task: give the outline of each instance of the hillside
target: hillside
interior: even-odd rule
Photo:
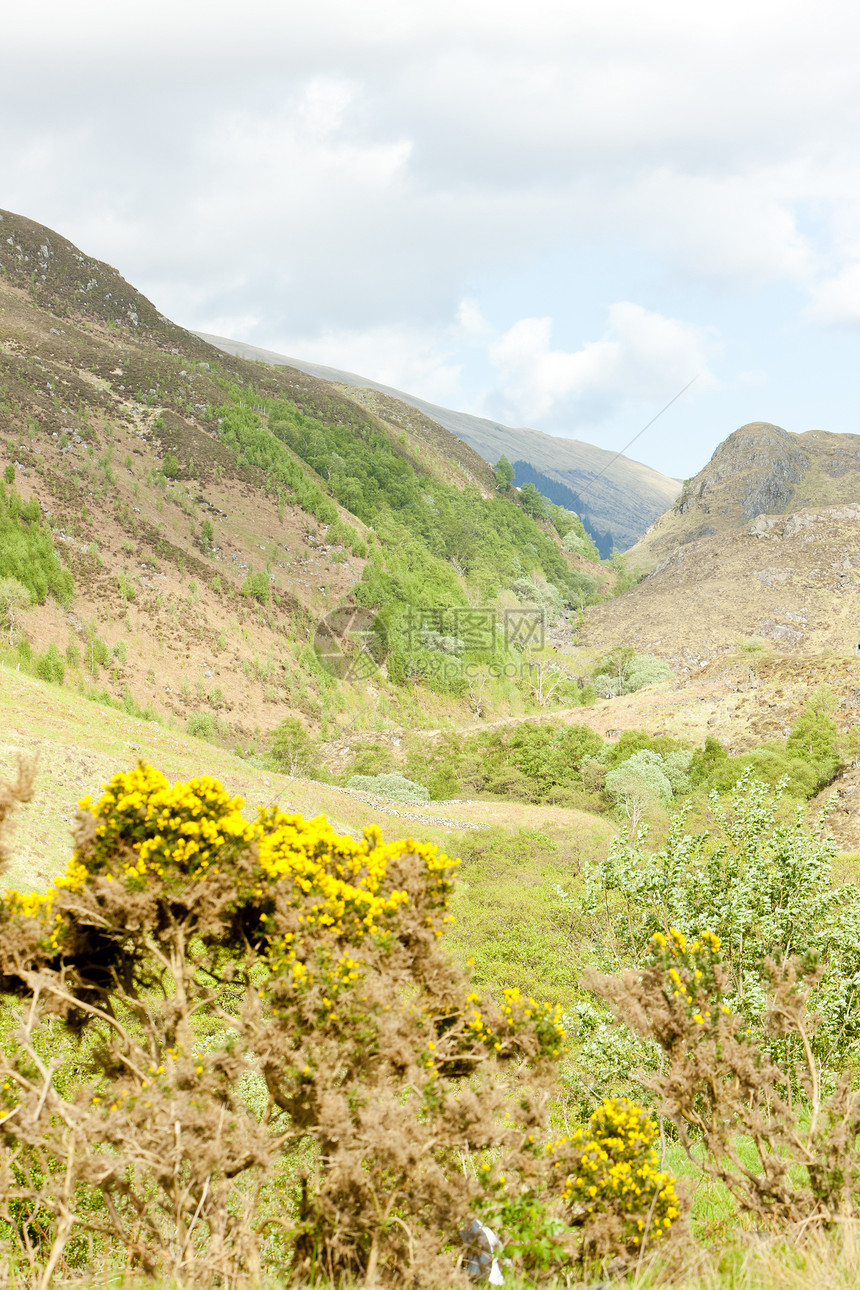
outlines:
[[[860,636],[860,551],[856,538],[860,504],[794,511],[788,515],[761,515],[745,528],[728,528],[678,547],[642,581],[615,601],[589,609],[580,642],[604,648],[622,642],[667,659],[674,668],[693,669],[747,641],[749,648],[772,648],[792,656],[812,656],[826,651],[838,656],[856,655]]]
[[[285,356],[230,339],[200,333],[203,339],[232,355],[275,366],[288,366],[336,384],[361,389],[367,401],[369,391],[418,409],[426,417],[453,432],[492,465],[504,454],[512,462],[521,460],[577,495],[580,505],[576,508],[592,527],[609,535],[609,544],[623,550],[632,545],[643,532],[677,498],[680,483],[643,464],[578,440],[554,436],[526,428],[512,428],[488,419],[444,408],[355,374]]]
[[[6,624],[7,662],[139,713],[178,723],[245,751],[265,747],[272,730],[288,716],[319,732],[397,721],[422,725],[495,704],[528,706],[526,683],[487,684],[486,667],[507,658],[505,643],[478,648],[479,700],[460,675],[446,675],[447,657],[413,621],[416,612],[490,605],[494,615],[519,604],[577,604],[605,576],[591,561],[562,549],[559,531],[523,512],[514,493],[500,498],[487,463],[453,434],[393,398],[368,401],[300,371],[261,366],[228,356],[167,320],[111,267],[86,255],[56,233],[10,212],[0,212],[0,489],[0,575],[24,583],[32,603]],[[357,601],[378,620],[382,655],[366,684],[338,674],[314,646],[320,622],[340,605]]]
[[[711,459],[695,477],[686,481],[677,499],[667,513],[658,519],[625,557],[629,568],[652,569],[677,549],[701,538],[741,529],[761,515],[784,515],[805,509],[855,503],[860,492],[860,436],[815,430],[795,435],[767,422],[753,422],[739,428],[719,445]]]

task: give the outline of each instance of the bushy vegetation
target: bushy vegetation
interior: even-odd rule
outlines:
[[[431,1286],[461,1281],[462,1234],[493,1221],[505,1234],[505,1254],[537,1281],[572,1263],[635,1261],[645,1242],[665,1242],[681,1214],[675,1187],[655,1153],[656,1125],[636,1102],[611,1098],[580,1125],[554,1132],[549,1116],[564,1040],[556,1009],[509,987],[496,1002],[480,994],[442,948],[455,861],[412,839],[385,845],[374,828],[359,842],[335,834],[325,822],[263,809],[251,824],[217,782],[206,777],[172,786],[152,768],[142,766],[109,782],[98,802],[84,801],[69,870],[45,896],[4,895],[0,928],[0,968],[7,1000],[0,1066],[2,1104],[0,1220],[10,1267],[21,1285],[122,1274],[130,1261],[144,1273],[206,1285],[288,1275],[292,1281]],[[0,823],[32,789],[24,775],[0,794]]]
[[[379,795],[390,799],[407,803],[422,803],[430,800],[430,793],[426,787],[407,778],[397,771],[375,775],[352,775],[347,782],[347,787],[353,789]]]
[[[240,461],[264,471],[271,490],[329,525],[329,538],[368,556],[361,580],[352,593],[357,603],[377,612],[384,621],[389,644],[386,666],[389,678],[397,684],[424,683],[441,693],[466,694],[469,684],[461,667],[445,665],[413,627],[414,612],[467,610],[476,600],[492,609],[502,598],[548,609],[555,616],[565,607],[580,607],[596,596],[596,580],[569,567],[550,522],[562,533],[582,527],[577,517],[543,503],[530,515],[515,491],[485,498],[476,487],[458,488],[439,479],[370,420],[359,429],[308,416],[286,401],[254,395],[251,407],[248,392],[225,384],[226,403],[215,409],[222,439],[232,447]],[[463,665],[516,664],[521,658],[505,638],[500,611],[490,639],[469,647],[460,661]],[[336,502],[373,531],[367,546],[353,527],[339,520]],[[244,589],[247,595],[258,595],[249,578]],[[528,680],[520,676],[514,683],[528,692]]]
[[[276,769],[291,775],[313,775],[317,769],[318,745],[299,718],[285,718],[275,729],[271,737],[270,758]]]
[[[374,829],[360,842],[335,835],[325,823],[264,809],[252,823],[212,779],[171,786],[150,768],[116,776],[97,803],[84,802],[69,871],[45,897],[4,896],[0,959],[6,997],[0,1053],[5,1114],[0,1163],[6,1170],[0,1224],[21,1283],[111,1275],[132,1256],[147,1274],[208,1281],[264,1275],[370,1284],[456,1284],[458,1260],[481,1262],[481,1224],[503,1234],[503,1256],[532,1281],[640,1263],[643,1250],[681,1230],[684,1204],[664,1163],[667,1138],[689,1154],[689,1165],[770,1231],[854,1218],[860,1174],[860,1103],[851,1088],[860,1052],[852,999],[860,973],[857,887],[834,879],[835,846],[747,772],[724,804],[713,797],[711,827],[692,833],[679,815],[662,846],[650,851],[643,835],[617,837],[603,857],[598,838],[577,862],[543,834],[468,838],[455,945],[478,960],[465,978],[440,946],[451,916],[453,862],[413,840],[386,846]],[[476,902],[479,855],[501,919],[491,933]],[[0,796],[0,820],[30,791],[25,778]],[[536,1004],[535,981],[563,1005],[566,1051],[554,1006]],[[750,1141],[758,1151],[759,1167],[748,1168]]]
[[[62,565],[57,555],[50,530],[42,521],[38,503],[31,501],[25,504],[14,487],[8,488],[0,482],[0,579],[13,579],[27,590],[33,602],[43,603],[50,594],[65,607],[70,601],[73,589],[72,576]]]
[[[595,667],[593,675],[595,688],[602,697],[609,698],[636,692],[646,686],[672,679],[673,675],[672,669],[662,660],[655,656],[638,654],[630,647],[619,647],[600,660]]]
[[[774,789],[781,785],[790,796],[806,801],[830,781],[843,763],[840,738],[829,710],[832,701],[827,694],[815,694],[796,721],[787,740],[773,741],[744,753],[732,755],[710,735],[699,749],[667,736],[653,736],[642,730],[625,731],[615,742],[605,742],[588,726],[550,721],[529,721],[466,734],[451,732],[432,740],[416,736],[406,742],[404,771],[410,778],[427,787],[433,800],[487,793],[522,802],[558,804],[602,813],[646,811],[687,800],[702,809],[710,794],[726,795],[750,772]],[[394,770],[390,753],[380,749],[374,773]],[[368,773],[366,768],[355,765],[350,773]]]

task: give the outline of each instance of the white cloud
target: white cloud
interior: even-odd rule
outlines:
[[[814,288],[807,314],[816,321],[828,325],[841,325],[856,326],[860,321],[860,262],[847,263],[835,276],[824,279]]]
[[[387,328],[383,327],[354,332],[325,330],[312,337],[284,337],[274,347],[276,352],[350,372],[419,396],[443,406],[457,405],[462,396],[462,364],[456,361],[449,349],[440,344],[435,335],[415,328]]]
[[[499,390],[487,400],[501,419],[547,428],[575,420],[599,421],[630,400],[665,401],[695,377],[700,390],[717,386],[708,365],[718,345],[715,336],[677,319],[668,318],[630,302],[619,302],[610,307],[608,327],[602,337],[573,352],[552,348],[552,318],[529,318],[518,321],[490,348],[490,358],[499,375]]]
[[[860,8],[847,0],[723,0],[719,6],[668,0],[611,0],[589,5],[560,0],[319,0],[305,7],[276,0],[141,2],[32,0],[5,15],[0,58],[0,109],[13,125],[0,138],[3,204],[50,225],[116,266],[176,321],[362,372],[436,399],[559,430],[599,419],[629,400],[660,401],[714,361],[715,337],[679,319],[706,317],[712,301],[734,301],[738,314],[767,289],[784,290],[785,309],[763,331],[773,336],[809,302],[807,326],[860,322],[860,155],[858,151]],[[541,276],[549,262],[585,264],[591,249],[632,265],[629,281],[564,283],[569,307]],[[582,317],[601,318],[611,309],[604,334],[568,351],[552,337],[582,333]],[[769,356],[739,344],[738,362],[779,379]],[[499,334],[484,317],[521,319]]]
[[[522,318],[501,334],[492,327],[472,300],[461,301],[453,324],[440,334],[432,330],[377,328],[350,332],[327,330],[312,336],[283,337],[274,347],[278,352],[352,372],[439,404],[502,420],[509,424],[570,433],[571,425],[589,424],[596,432],[601,423],[634,404],[659,407],[695,377],[698,391],[718,388],[718,381],[709,368],[721,345],[716,334],[625,301],[610,306],[605,334],[571,352],[552,347],[552,318]],[[490,375],[481,393],[469,392],[464,386],[464,363],[469,354],[478,356]]]

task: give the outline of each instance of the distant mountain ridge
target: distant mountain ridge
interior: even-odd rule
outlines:
[[[503,455],[512,461],[521,460],[578,495],[591,525],[608,537],[609,543],[623,550],[633,545],[648,527],[671,506],[681,491],[681,482],[638,462],[582,441],[557,437],[529,428],[513,428],[489,419],[445,408],[357,374],[290,357],[227,338],[197,332],[198,337],[234,356],[278,366],[287,366],[336,384],[374,390],[417,408],[429,418],[453,432],[492,465]]]

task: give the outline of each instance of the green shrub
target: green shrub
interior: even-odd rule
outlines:
[[[631,647],[619,647],[600,660],[593,670],[594,684],[598,693],[606,699],[635,692],[640,689],[672,678],[673,673],[668,664],[655,656],[636,654]]]
[[[664,844],[654,852],[646,849],[643,839],[622,835],[612,842],[605,860],[586,869],[585,913],[596,920],[593,933],[598,965],[603,971],[640,963],[652,936],[674,927],[689,938],[706,929],[720,937],[731,976],[728,1001],[763,1042],[770,966],[795,955],[809,964],[821,964],[822,976],[813,996],[823,1020],[815,1041],[819,1058],[831,1065],[860,1060],[860,1017],[853,1003],[860,976],[860,889],[853,881],[836,884],[832,868],[838,847],[832,837],[807,824],[802,802],[784,819],[789,802],[747,767],[724,804],[711,798],[712,827],[690,833],[683,812],[673,820]]]
[[[62,685],[65,677],[65,663],[61,654],[55,644],[51,643],[45,653],[37,658],[35,666],[36,675],[42,680]]]
[[[318,755],[318,747],[316,741],[311,737],[303,723],[297,718],[287,718],[275,728],[272,734],[270,753],[271,759],[278,770],[291,775],[307,775],[314,769]]]
[[[666,806],[672,800],[673,794],[672,784],[665,772],[665,764],[661,755],[646,749],[633,754],[606,775],[606,791],[617,800],[636,799],[642,801],[658,800]]]
[[[815,778],[814,792],[831,783],[844,764],[839,747],[839,731],[831,713],[836,704],[832,692],[822,688],[813,695],[804,711],[794,722],[786,743],[786,751],[791,757],[800,759],[808,765]]]
[[[575,521],[565,534],[562,540],[562,544],[564,549],[596,563],[600,563],[600,555],[597,547],[591,535],[587,533],[581,521],[575,516]]]
[[[189,715],[186,725],[188,734],[195,737],[210,740],[214,737],[216,730],[215,718],[212,714],[201,710],[197,710]]]
[[[253,599],[262,604],[268,604],[271,597],[271,588],[268,575],[263,571],[258,571],[247,576],[242,584],[241,593],[245,596]]]
[[[123,601],[130,600],[134,600],[136,596],[136,588],[134,584],[123,570],[117,577],[117,586],[121,597]]]
[[[32,603],[32,598],[30,590],[17,579],[12,577],[2,577],[0,581],[0,626],[9,629],[9,640],[12,644],[17,630],[21,615]]]
[[[50,529],[40,521],[38,506],[34,513],[31,506],[24,506],[14,487],[8,494],[4,485],[0,483],[0,579],[13,578],[25,587],[34,601],[42,604],[50,594],[65,607],[69,606],[73,590],[72,576],[61,564],[56,552]]]

